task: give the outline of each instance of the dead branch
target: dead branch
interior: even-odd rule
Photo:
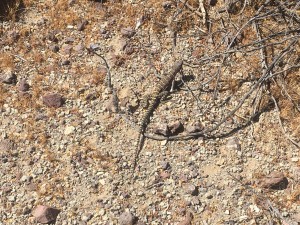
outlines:
[[[287,133],[287,132],[283,126],[280,116],[280,111],[276,100],[272,94],[271,97],[274,103],[277,114],[278,121],[284,135],[287,139],[297,147],[300,148],[300,144],[291,138]]]

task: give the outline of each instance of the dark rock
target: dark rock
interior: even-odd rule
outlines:
[[[66,65],[70,65],[71,62],[69,61],[71,60],[65,59],[63,61],[62,59],[61,65],[65,66]]]
[[[53,208],[41,205],[39,205],[32,211],[32,215],[37,219],[35,220],[39,223],[46,224],[55,221],[57,217],[60,212],[60,210]]]
[[[211,6],[215,6],[217,4],[217,0],[208,0],[208,4]]]
[[[57,108],[62,106],[63,104],[63,100],[62,96],[56,93],[50,93],[43,96],[43,102],[46,106],[50,107],[54,107]]]
[[[225,0],[225,2],[228,13],[233,14],[238,14],[243,6],[243,3],[241,1],[237,1]]]

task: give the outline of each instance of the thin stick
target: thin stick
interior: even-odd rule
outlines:
[[[284,127],[283,126],[280,116],[280,111],[276,100],[272,94],[271,97],[273,101],[277,112],[277,117],[279,122],[280,128],[281,126],[282,131],[286,138],[296,146],[299,148],[300,148],[300,144],[291,138],[287,133]]]

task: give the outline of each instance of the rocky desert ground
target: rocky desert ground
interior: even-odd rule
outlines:
[[[300,223],[300,157],[299,152],[300,66],[300,2],[275,0],[173,0],[169,1],[147,0],[94,1],[80,0],[2,0],[0,6],[0,225],[54,224],[69,225],[134,224],[222,225],[244,224],[295,225]],[[157,106],[147,126],[144,145],[138,157],[137,169],[133,170],[139,126],[147,109],[147,96],[151,96],[160,80],[170,72],[174,63],[183,59],[182,70],[176,76],[172,90]]]

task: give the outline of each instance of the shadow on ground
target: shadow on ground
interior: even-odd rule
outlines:
[[[24,2],[21,0],[1,0],[0,3],[0,20],[16,20],[25,7]]]

